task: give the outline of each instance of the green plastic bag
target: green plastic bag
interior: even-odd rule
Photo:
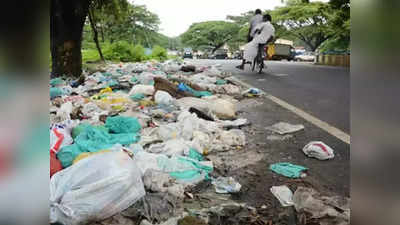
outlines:
[[[143,100],[145,97],[145,95],[141,93],[136,93],[138,94],[135,94],[129,97],[134,101],[138,101],[136,102]]]
[[[108,117],[106,120],[105,127],[109,129],[110,133],[120,134],[123,133],[136,133],[140,131],[141,130],[141,126],[137,119],[132,117],[114,116],[116,117]]]
[[[50,85],[53,87],[57,85],[60,85],[64,83],[64,81],[60,78],[55,78],[50,80]]]
[[[227,81],[225,80],[220,79],[216,81],[216,84],[219,85],[223,85],[227,84]]]
[[[51,99],[54,98],[62,96],[64,94],[62,90],[61,89],[56,87],[52,87],[51,89],[50,87],[50,97]]]
[[[204,161],[204,159],[203,155],[199,153],[196,149],[190,148],[189,154],[189,158],[194,159],[200,161]]]
[[[74,140],[85,128],[86,128],[90,126],[93,126],[91,125],[87,123],[83,123],[81,124],[80,124],[72,129],[71,135]],[[92,127],[96,129],[102,130],[108,133],[109,131],[106,127],[102,126],[94,126]]]
[[[184,182],[195,183],[202,180],[210,180],[209,173],[213,171],[213,168],[208,166],[203,165],[198,161],[194,159],[183,157],[174,157],[170,159],[169,158],[159,157],[157,160],[158,167],[163,171],[170,174],[173,177],[179,180]]]
[[[270,169],[276,173],[280,174],[286,177],[293,178],[300,178],[302,172],[308,169],[309,168],[301,167],[303,166],[294,165],[290,163],[276,163],[278,164],[274,164],[270,165]]]
[[[74,144],[61,148],[57,155],[58,158],[64,168],[71,166],[74,159],[82,153],[89,152],[97,152],[101,150],[105,150],[110,148],[116,144],[120,144],[124,146],[129,146],[130,144],[137,143],[140,139],[140,132],[141,127],[136,118],[122,117],[109,117],[106,121],[106,127],[99,126],[97,127],[87,124],[83,124],[75,130],[73,128]]]

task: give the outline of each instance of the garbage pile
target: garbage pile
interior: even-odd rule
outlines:
[[[229,79],[229,74],[221,71],[215,66],[202,67],[178,64],[175,60],[162,63],[156,62],[116,64],[109,65],[105,70],[83,76],[77,80],[58,78],[50,80],[50,165],[50,223],[59,223],[67,225],[84,224],[102,221],[123,212],[147,224],[161,224],[176,216],[172,205],[179,204],[188,194],[185,190],[204,181],[213,182],[218,193],[233,193],[240,191],[240,185],[233,178],[213,177],[214,164],[206,157],[217,152],[227,151],[246,145],[246,135],[240,128],[248,124],[246,118],[237,118],[236,105],[241,98],[259,96],[253,91],[247,91]]]

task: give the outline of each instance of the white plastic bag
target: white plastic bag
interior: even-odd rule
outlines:
[[[62,104],[60,108],[57,112],[57,116],[61,118],[61,120],[67,120],[71,119],[70,114],[71,114],[73,110],[73,106],[72,102],[67,102],[63,104]]]
[[[133,86],[129,93],[129,95],[140,94],[149,95],[147,96],[153,95],[154,91],[155,91],[154,86],[148,85],[137,85]]]
[[[62,123],[54,124],[50,127],[50,151],[52,151],[56,154],[62,147],[70,145],[73,143],[73,138],[72,140],[71,134],[72,128],[76,126],[78,122],[77,121],[67,120]]]
[[[189,152],[190,148],[188,144],[186,144],[184,140],[180,138],[178,139],[172,139],[167,141],[163,143],[151,145],[150,147],[147,151],[151,153],[164,154],[162,155],[172,156],[176,155],[181,156],[185,154],[183,153]]]
[[[272,131],[281,135],[297,132],[304,129],[304,126],[300,124],[296,125],[293,125],[288,123],[282,122],[280,122],[266,128],[268,130]]]
[[[168,105],[172,104],[173,100],[174,100],[172,96],[168,93],[164,91],[157,91],[155,95],[155,101],[157,104],[164,105]]]
[[[292,191],[286,186],[284,185],[282,186],[274,186],[270,188],[270,190],[272,193],[279,201],[283,207],[293,206],[294,204],[293,199],[293,195]]]
[[[237,182],[236,182],[234,178],[230,177],[218,177],[218,178],[212,181],[212,183],[215,187],[216,193],[226,194],[229,193],[236,193],[240,191],[241,187],[241,185]]]
[[[112,216],[124,210],[133,204],[145,195],[144,186],[141,177],[140,171],[126,152],[111,152],[92,156],[82,160],[68,168],[57,173],[50,179],[50,223],[58,222],[63,224],[74,225],[84,224],[89,222],[102,220]]]
[[[232,129],[232,130],[222,132],[219,137],[220,141],[225,145],[230,146],[244,146],[246,143],[246,137],[243,131],[241,130],[236,129]]]
[[[180,129],[178,124],[176,123],[171,123],[169,124],[163,125],[158,128],[157,130],[158,136],[159,136],[161,140],[165,141],[178,138],[180,134]]]
[[[334,150],[324,143],[320,141],[313,141],[306,145],[303,149],[304,154],[305,154],[309,157],[316,158],[320,160],[326,160],[334,158]]]
[[[154,76],[155,78],[154,74],[147,72],[143,72],[138,76],[137,77],[137,78],[140,83],[140,84],[145,85],[152,85],[154,82]]]

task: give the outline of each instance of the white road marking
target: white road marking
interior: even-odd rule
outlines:
[[[300,109],[292,105],[291,105],[285,101],[264,92],[264,91],[260,90],[267,98],[286,109],[292,112],[318,127],[339,139],[348,144],[350,144],[350,135],[331,125],[319,119]],[[253,86],[245,82],[240,80],[235,77],[231,78],[236,81],[242,85],[248,88],[252,88]]]

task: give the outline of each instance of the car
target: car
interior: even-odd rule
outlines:
[[[193,59],[193,55],[191,51],[185,51],[183,55],[183,59],[188,58]]]
[[[314,62],[315,58],[315,56],[313,52],[306,52],[302,54],[300,54],[295,56],[294,59],[295,61]]]
[[[224,49],[219,49],[217,50],[216,50],[214,54],[212,54],[211,58],[214,59],[228,59],[228,51]]]

